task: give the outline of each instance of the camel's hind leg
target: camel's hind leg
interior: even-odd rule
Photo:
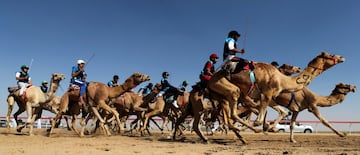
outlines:
[[[11,132],[10,131],[10,118],[14,105],[15,101],[14,97],[9,95],[7,99],[8,106],[8,110],[6,118],[7,126],[7,133]]]

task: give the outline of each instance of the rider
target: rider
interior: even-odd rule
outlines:
[[[87,85],[85,80],[86,76],[85,70],[84,70],[86,61],[80,59],[78,60],[77,61],[77,66],[73,66],[72,69],[71,78],[72,76],[70,83],[76,85],[80,87],[80,91],[79,102],[80,105],[85,103],[83,97],[84,92],[85,94],[86,87]]]
[[[110,87],[114,87],[119,86],[118,79],[119,81],[119,76],[118,75],[114,75],[113,78],[114,79],[110,81],[106,84]]]
[[[26,65],[22,65],[21,67],[21,71],[16,72],[16,77],[17,83],[20,89],[19,95],[22,96],[26,88],[27,87],[31,85],[31,79],[28,73],[29,67]],[[24,97],[25,99],[25,96]]]
[[[43,93],[46,93],[48,90],[48,85],[47,87],[48,82],[44,80],[44,81],[41,82],[41,84],[40,88]]]
[[[172,103],[174,107],[178,108],[177,101],[177,96],[183,92],[177,88],[173,86],[168,82],[168,77],[171,75],[167,72],[163,72],[162,75],[161,83],[162,87],[162,93],[160,95],[164,94],[165,102],[168,98],[169,99],[174,101]]]
[[[245,49],[243,49],[239,50],[237,47],[237,41],[240,36],[240,35],[237,31],[233,30],[228,33],[228,37],[225,39],[223,55],[223,59],[224,63],[223,63],[222,67],[230,67],[227,69],[233,70],[234,68],[234,67],[231,63],[230,66],[227,66],[228,63],[232,61],[237,61],[242,60],[234,55],[237,53],[241,53],[243,54],[245,53]]]
[[[181,89],[184,93],[186,90],[187,85],[188,87],[188,83],[185,79],[180,86],[180,91]]]
[[[202,94],[207,86],[207,84],[211,77],[216,71],[214,65],[218,61],[218,57],[219,58],[217,54],[214,53],[210,55],[209,59],[205,64],[202,71],[201,70],[200,79],[201,86]]]
[[[139,89],[138,92],[139,94],[141,91],[141,94],[146,95],[150,94],[152,90],[153,86],[152,82],[151,84],[150,82],[148,85],[144,87]]]

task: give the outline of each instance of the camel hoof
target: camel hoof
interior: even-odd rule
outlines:
[[[257,129],[253,132],[258,133],[264,132],[260,129]]]
[[[17,130],[16,131],[21,133],[22,129],[21,128],[17,128]]]
[[[250,143],[248,141],[243,138],[239,140],[245,145],[248,145]]]
[[[298,142],[294,140],[292,140],[289,142],[296,143]]]
[[[338,136],[342,137],[346,137],[347,135],[347,133],[343,133]]]

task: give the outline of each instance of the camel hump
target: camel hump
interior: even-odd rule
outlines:
[[[8,92],[11,93],[15,92],[16,90],[21,89],[19,87],[15,86],[11,86],[9,87],[8,88]]]

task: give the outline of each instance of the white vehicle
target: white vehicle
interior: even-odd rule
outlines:
[[[294,130],[294,132],[303,133],[312,133],[313,131],[313,130],[312,126],[308,125],[304,125],[298,122],[296,122],[294,126],[293,132]],[[280,131],[278,132],[290,132],[290,122],[281,122],[274,127]]]

